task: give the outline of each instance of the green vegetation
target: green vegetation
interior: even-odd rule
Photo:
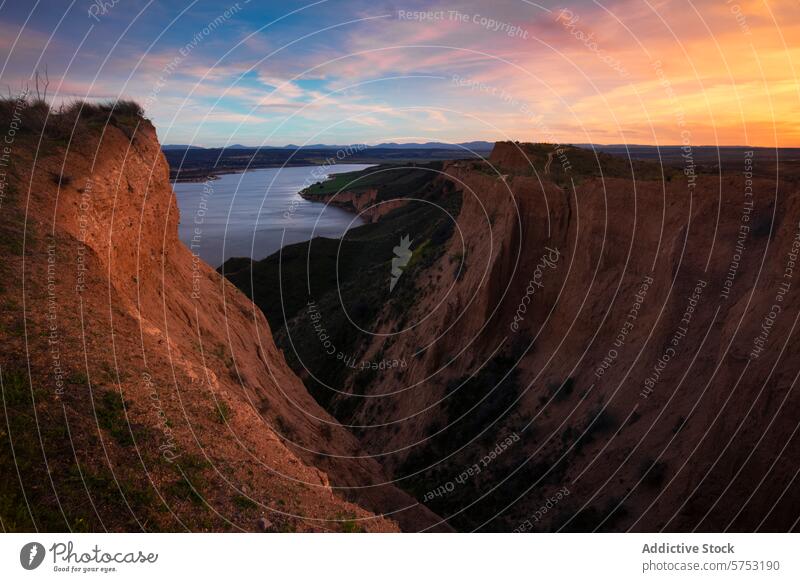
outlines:
[[[236,369],[235,363],[225,344],[220,343],[209,350],[209,354],[221,360],[231,378],[238,381],[238,375]]]
[[[204,506],[204,491],[208,491],[208,482],[205,476],[205,470],[210,466],[206,460],[191,454],[183,454],[174,466],[178,474],[178,479],[167,487],[167,493],[183,501],[188,501],[197,506]]]
[[[88,386],[89,382],[88,376],[84,372],[80,371],[75,371],[70,374],[66,379],[67,383],[77,386]]]
[[[364,531],[362,527],[356,522],[356,515],[352,512],[345,512],[337,515],[337,519],[341,521],[341,533],[363,533]]]
[[[446,418],[430,427],[426,446],[415,448],[402,467],[400,475],[416,475],[401,480],[397,484],[422,501],[427,492],[453,479],[465,468],[470,467],[515,431],[518,425],[515,421],[519,401],[524,391],[515,363],[527,345],[511,343],[474,373],[452,381],[445,388],[443,407]],[[495,516],[510,500],[514,499],[551,468],[547,463],[529,462],[512,476],[507,475],[510,471],[501,455],[497,460],[481,468],[481,477],[468,479],[450,492],[426,501],[426,505],[442,515],[450,515],[480,497],[481,484],[488,480],[496,482],[506,479],[504,483],[469,509],[453,517],[451,522],[457,529],[470,530]],[[497,522],[488,528],[503,528]],[[455,452],[471,441],[462,451]],[[530,439],[532,430],[525,434]]]
[[[258,507],[257,503],[248,497],[241,495],[236,494],[232,499],[233,504],[243,510],[254,509]]]
[[[18,119],[17,140],[32,136],[38,140],[40,135],[44,138],[41,143],[47,154],[52,146],[67,146],[71,140],[77,140],[83,132],[103,132],[109,125],[118,128],[131,140],[137,129],[145,119],[143,110],[136,102],[125,100],[111,101],[96,103],[77,101],[57,107],[52,106],[44,100],[28,96],[20,98],[0,98],[0,123],[7,125],[14,119]],[[57,175],[52,178],[63,186],[70,177]]]
[[[222,401],[216,401],[215,412],[216,414],[215,419],[221,424],[226,424],[230,416],[231,411],[229,405]]]
[[[5,219],[0,219],[0,246],[4,255],[9,256],[22,256],[23,252],[23,231],[22,224],[14,224],[11,220]]]
[[[89,402],[63,402],[51,407],[52,397],[37,381],[30,385],[26,371],[3,368],[0,377],[4,406],[0,406],[0,473],[6,477],[0,481],[0,523],[5,531],[101,531],[105,528],[137,531],[147,522],[147,530],[157,529],[155,512],[158,508],[154,493],[147,482],[143,482],[133,466],[116,466],[113,470],[103,455],[93,455],[87,451],[102,451],[93,417],[85,415],[85,410],[91,410]],[[109,426],[118,418],[120,400],[105,395],[98,402],[99,421]]]
[[[316,183],[303,191],[303,194],[312,197],[321,197],[347,190],[352,191],[359,191],[367,188],[368,179],[362,176],[363,172],[358,171],[336,174],[324,181]]]
[[[20,207],[17,182],[18,178],[14,174],[12,167],[0,183],[0,252],[6,257],[13,257],[22,256],[24,250],[23,246],[24,210]],[[3,282],[7,281],[8,265],[3,264],[0,268]],[[30,247],[33,240],[29,238],[25,242]]]
[[[378,192],[377,201],[385,201],[400,197],[413,197],[431,183],[441,170],[443,166],[439,161],[423,164],[413,164],[409,166],[401,166],[386,164],[371,167],[363,170],[332,175],[328,180],[314,184],[302,192],[309,198],[320,197],[347,191],[360,192],[375,188]]]
[[[563,187],[569,186],[572,179],[576,185],[590,177],[616,178],[646,180],[670,181],[681,173],[679,169],[668,166],[663,167],[651,161],[631,160],[622,155],[614,155],[573,146],[544,143],[523,143],[515,142],[529,162],[525,168],[514,168],[514,174],[545,176]],[[484,168],[487,174],[496,175],[498,171],[503,172],[505,168],[492,169],[487,164]]]
[[[425,290],[418,287],[419,276],[441,256],[454,228],[453,220],[460,212],[461,198],[446,181],[436,180],[441,165],[434,163],[419,167],[388,170],[371,177],[370,187],[378,187],[378,199],[390,199],[400,196],[422,200],[410,201],[386,215],[380,221],[350,230],[341,240],[323,238],[285,247],[280,256],[276,254],[261,261],[231,259],[220,268],[231,281],[251,297],[264,312],[290,365],[299,372],[306,368],[313,370],[316,380],[308,380],[307,385],[313,396],[324,406],[329,406],[340,419],[350,418],[360,398],[332,399],[335,393],[323,385],[342,385],[353,378],[355,389],[365,388],[373,373],[348,367],[335,355],[328,354],[319,339],[320,332],[327,334],[338,352],[356,358],[365,335],[358,328],[371,329],[385,306],[397,320],[399,326],[405,325],[411,308]],[[411,256],[394,288],[390,290],[391,271],[395,248],[406,235],[411,241]],[[317,316],[309,312],[309,301],[313,301]]]
[[[122,396],[118,391],[108,390],[103,392],[101,397],[96,402],[96,413],[98,425],[109,432],[114,439],[122,446],[128,446],[133,444],[133,436],[126,415],[126,408]]]

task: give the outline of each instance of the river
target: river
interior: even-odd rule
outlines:
[[[308,201],[299,196],[298,191],[318,180],[317,175],[325,176],[368,168],[366,164],[342,164],[330,167],[323,175],[319,166],[256,169],[242,173],[221,175],[218,179],[205,182],[177,183],[173,185],[181,214],[179,233],[180,239],[204,260],[215,268],[231,257],[250,257],[258,260],[266,257],[280,249],[282,245],[305,241],[317,236],[340,238],[348,229],[361,225],[363,221],[350,212],[320,203]]]

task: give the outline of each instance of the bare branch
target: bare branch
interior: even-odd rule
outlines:
[[[50,84],[47,64],[45,63],[44,67],[45,77],[43,100],[46,101],[47,99],[47,91]]]

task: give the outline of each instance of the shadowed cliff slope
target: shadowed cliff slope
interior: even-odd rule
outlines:
[[[318,399],[344,423],[355,427],[362,443],[406,489],[460,530],[543,531],[553,530],[784,531],[798,528],[798,419],[796,325],[799,308],[796,262],[800,245],[800,205],[796,165],[780,165],[749,154],[700,168],[689,147],[681,163],[667,167],[572,147],[499,142],[487,164],[470,160],[445,163],[432,182],[428,200],[442,205],[456,194],[460,202],[448,235],[432,246],[430,230],[413,239],[410,250],[431,259],[410,264],[392,290],[389,285],[394,255],[389,245],[372,245],[361,266],[348,264],[333,282],[305,278],[304,271],[325,272],[342,259],[333,253],[317,253],[324,240],[294,246],[253,266],[253,279],[240,270],[232,278],[257,300],[268,282],[271,296],[291,296],[279,316],[267,312],[290,362]],[[420,221],[408,218],[409,204],[351,232],[342,241],[370,245],[368,234],[383,225],[395,244]],[[347,338],[349,358],[334,363],[310,329],[321,318],[330,337]],[[381,194],[340,186],[343,203],[364,212]],[[296,308],[297,294],[313,295],[319,311]],[[369,290],[369,306],[356,311],[361,290]]]

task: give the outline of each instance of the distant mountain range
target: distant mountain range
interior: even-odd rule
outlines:
[[[479,152],[490,152],[496,144],[485,141],[471,141],[458,143],[436,142],[414,143],[403,143],[387,142],[369,146],[359,151],[374,150],[459,150]],[[576,143],[572,146],[619,155],[635,157],[649,157],[668,156],[676,152],[680,152],[681,146],[673,145],[658,146],[641,144],[604,144]],[[283,146],[251,146],[235,144],[221,148],[216,148],[182,144],[173,144],[161,146],[163,151],[201,150],[334,150],[352,148],[360,148],[361,144],[340,145],[322,144],[317,143],[301,146],[290,144]],[[702,153],[706,157],[715,155],[719,150],[719,154],[748,150],[775,150],[775,148],[768,148],[748,146],[728,146],[696,145],[693,149],[697,153]],[[790,155],[795,159],[800,155],[800,148],[779,148],[783,156]]]
[[[458,143],[435,142],[417,143],[397,143],[391,142],[368,146],[365,149],[451,149],[455,150],[460,149],[476,151],[490,151],[494,146],[494,142],[478,141]],[[162,150],[211,149],[289,149],[293,150],[304,149],[329,149],[333,150],[358,147],[362,144],[339,145],[321,144],[312,144],[301,146],[294,144],[288,144],[284,146],[248,146],[240,144],[235,144],[221,148],[206,148],[198,146],[182,144],[171,144],[162,146]]]

